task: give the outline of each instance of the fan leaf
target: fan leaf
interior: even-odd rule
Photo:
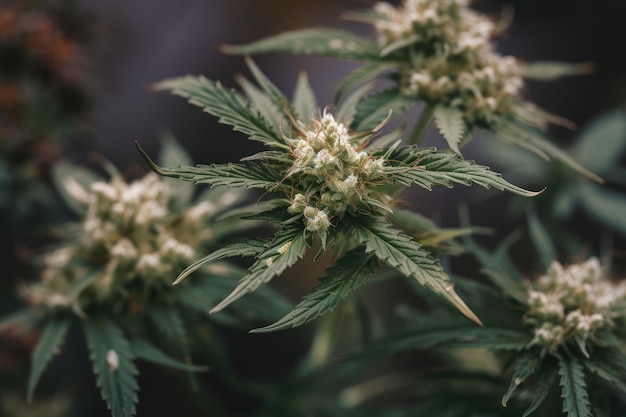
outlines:
[[[393,267],[406,276],[414,279],[421,285],[428,288],[445,298],[463,314],[473,321],[480,324],[480,320],[454,291],[454,286],[438,262],[416,242],[404,234],[383,218],[352,218],[359,241],[366,245],[366,252],[374,254],[377,258]]]
[[[131,417],[136,413],[136,409],[138,384],[136,379],[138,372],[133,362],[134,355],[129,344],[124,337],[121,330],[111,321],[102,317],[93,317],[83,323],[87,344],[97,382],[102,396],[111,412],[112,417]]]

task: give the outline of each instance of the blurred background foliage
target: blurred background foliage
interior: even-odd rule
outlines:
[[[246,71],[243,59],[218,53],[220,43],[239,44],[284,31],[309,26],[348,26],[339,16],[345,10],[373,5],[369,0],[334,1],[242,0],[138,0],[130,2],[119,0],[0,0],[0,250],[3,272],[0,276],[0,316],[17,309],[16,285],[38,277],[36,255],[55,239],[55,227],[73,218],[54,190],[50,169],[62,156],[82,165],[99,153],[130,177],[147,171],[132,143],[138,139],[150,154],[156,154],[163,131],[170,131],[199,163],[235,161],[258,148],[208,116],[168,95],[149,91],[151,83],[187,73],[202,74],[232,87],[235,73]],[[562,168],[531,155],[505,155],[478,137],[470,145],[465,156],[504,172],[505,178],[548,189],[537,201],[461,188],[405,196],[407,207],[428,215],[443,226],[458,226],[457,203],[469,203],[473,225],[490,227],[494,233],[476,238],[492,248],[513,231],[525,229],[528,202],[567,260],[594,254],[613,260],[616,276],[626,273],[625,146],[624,109],[626,94],[626,60],[619,41],[626,36],[626,4],[620,0],[509,0],[476,1],[475,8],[497,15],[514,13],[507,35],[497,41],[500,52],[531,60],[591,61],[595,67],[593,74],[545,83],[528,81],[526,95],[541,107],[574,121],[581,129],[574,132],[556,127],[549,132],[561,147],[578,155],[608,181],[602,188]],[[312,337],[315,324],[279,334],[248,335],[243,329],[197,326],[208,343],[201,343],[196,363],[210,362],[214,372],[198,376],[195,390],[186,375],[141,364],[139,416],[181,414],[191,416],[218,415],[352,415],[343,411],[346,404],[361,404],[347,388],[374,378],[378,368],[406,370],[408,365],[438,364],[426,354],[408,355],[384,364],[345,364],[339,367],[328,366],[359,345],[363,333],[352,329],[353,317],[370,317],[371,328],[379,332],[392,322],[391,311],[398,305],[419,303],[418,296],[396,281],[373,286],[359,293],[359,302],[344,311],[336,347],[328,347],[334,354],[312,368],[305,368],[322,342]],[[108,416],[95,386],[82,344],[71,342],[81,335],[71,329],[63,354],[44,375],[33,405],[27,405],[24,397],[30,352],[38,336],[32,329],[8,323],[0,336],[0,415],[12,417],[25,415]],[[264,56],[255,61],[283,91],[292,91],[299,69],[306,69],[320,103],[331,103],[336,84],[355,64],[314,57]],[[323,258],[317,263],[303,262],[275,282],[279,291],[296,301],[314,285],[325,267]],[[399,395],[374,394],[377,406],[400,410],[388,416],[411,415],[401,406],[413,404],[425,391],[416,374],[405,374]],[[542,270],[526,234],[515,245],[514,259],[529,276]],[[467,255],[450,259],[450,268],[459,275],[477,275],[478,264]],[[424,145],[444,146],[442,140],[432,126]],[[377,411],[361,405],[351,411],[360,417]],[[501,383],[483,375],[476,375],[485,385]],[[349,23],[351,29],[367,33],[367,26]],[[228,356],[216,365],[210,358]]]

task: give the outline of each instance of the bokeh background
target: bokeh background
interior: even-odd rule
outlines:
[[[70,214],[55,196],[49,169],[61,156],[82,163],[99,154],[131,176],[147,171],[134,146],[135,139],[151,154],[156,154],[162,134],[172,133],[199,163],[234,161],[256,149],[256,145],[179,98],[151,91],[150,85],[165,78],[187,74],[201,74],[234,87],[234,73],[247,74],[242,58],[219,53],[220,44],[247,42],[283,31],[311,26],[345,27],[368,35],[368,26],[343,21],[340,16],[345,10],[372,6],[372,1],[208,0],[132,0],[43,1],[0,0],[0,113],[0,142],[2,149],[0,263],[0,316],[19,308],[15,286],[38,276],[33,255],[54,239],[55,226],[63,223]],[[593,61],[595,72],[548,83],[528,83],[526,94],[531,101],[582,126],[599,114],[622,104],[626,95],[626,53],[622,44],[626,36],[626,3],[620,0],[529,0],[507,1],[475,1],[474,8],[498,15],[514,12],[508,34],[497,41],[499,51],[527,60]],[[92,380],[86,354],[78,342],[46,373],[33,406],[25,407],[23,398],[29,353],[37,337],[0,338],[0,410],[14,410],[6,417],[46,415],[69,398],[81,416],[108,416]],[[255,404],[207,376],[198,397],[178,376],[149,367],[142,368],[139,416],[196,415],[245,415]],[[244,378],[283,378],[304,353],[310,341],[310,326],[285,335],[248,335],[244,331],[224,330],[237,372]],[[260,56],[254,60],[281,89],[290,95],[299,71],[305,69],[321,103],[331,103],[338,80],[357,65],[324,58],[284,56]],[[415,208],[446,225],[458,226],[457,204],[475,192],[474,188],[421,194],[407,198]],[[315,283],[320,268],[305,267],[275,281],[285,294],[296,299]],[[501,237],[517,226],[502,216],[502,205],[486,203],[475,206],[474,222],[497,228]],[[6,46],[21,14],[28,15],[31,38],[24,41],[27,57]],[[488,143],[479,140],[469,148],[467,157],[504,170],[482,150]],[[370,299],[375,305],[390,306],[403,294],[391,286]],[[16,108],[39,97],[55,102],[25,118]],[[566,146],[577,133],[555,127],[549,132],[558,143]],[[426,145],[444,146],[435,129],[430,129]],[[29,87],[14,87],[18,80],[27,79]],[[41,96],[27,94],[36,87],[42,89]],[[18,133],[21,127],[28,126],[29,135]],[[616,245],[623,247],[623,237],[618,236]]]

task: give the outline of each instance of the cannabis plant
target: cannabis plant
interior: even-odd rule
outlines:
[[[303,324],[331,310],[340,300],[365,283],[383,266],[390,267],[442,296],[473,321],[480,321],[458,296],[438,261],[417,241],[392,224],[404,218],[394,216],[394,197],[403,186],[417,185],[429,190],[435,186],[450,187],[456,183],[465,185],[476,184],[508,191],[525,196],[536,195],[505,181],[501,176],[454,153],[439,153],[433,148],[420,148],[414,145],[402,145],[396,134],[379,136],[387,118],[369,130],[352,130],[359,94],[344,101],[333,116],[328,107],[319,109],[305,76],[299,78],[293,101],[289,101],[251,60],[248,64],[260,88],[247,81],[242,82],[248,97],[205,78],[189,76],[167,80],[156,85],[157,90],[167,90],[184,97],[251,138],[261,142],[269,149],[243,158],[239,163],[168,167],[158,167],[142,152],[150,166],[161,175],[217,186],[260,188],[267,200],[248,218],[265,220],[277,225],[278,231],[269,239],[236,243],[217,250],[191,265],[179,275],[176,284],[202,266],[221,259],[236,256],[254,257],[255,261],[237,287],[210,311],[216,312],[258,288],[296,263],[316,241],[319,255],[330,250],[336,261],[318,287],[313,289],[292,312],[276,323],[256,331],[278,330]],[[411,228],[411,219],[401,226]]]
[[[459,279],[459,285],[473,302],[471,306],[481,314],[485,328],[473,328],[442,310],[426,318],[407,313],[402,327],[370,346],[365,355],[379,357],[406,350],[436,348],[448,351],[463,348],[463,356],[469,355],[468,347],[480,361],[469,366],[467,360],[449,370],[455,382],[476,375],[476,368],[490,368],[492,377],[511,375],[508,389],[500,389],[502,406],[507,407],[512,400],[516,408],[525,407],[524,416],[547,409],[542,415],[554,415],[552,385],[560,385],[561,411],[569,416],[613,415],[624,406],[622,397],[626,390],[626,360],[622,341],[625,335],[626,282],[612,279],[597,257],[564,265],[555,259],[547,261],[546,269],[536,278],[526,276],[515,266],[508,253],[512,241],[505,242],[493,253],[465,237],[465,247],[478,258],[495,287],[474,281]],[[493,404],[488,398],[482,398],[475,406],[479,408]],[[545,248],[550,242],[535,240],[539,248]],[[497,395],[497,385],[487,391],[492,395]],[[542,227],[537,223],[532,223],[531,228]],[[535,236],[546,235],[540,231]]]
[[[549,122],[571,127],[572,123],[537,107],[520,96],[524,86],[524,79],[549,80],[563,76],[584,73],[591,69],[589,64],[569,64],[561,62],[547,62],[525,63],[515,57],[498,55],[490,39],[504,30],[490,18],[469,8],[467,0],[406,0],[398,6],[383,2],[376,3],[373,9],[346,13],[345,18],[371,24],[376,32],[376,40],[362,37],[342,29],[303,29],[284,33],[243,45],[228,45],[223,48],[226,53],[243,54],[286,53],[293,54],[319,55],[363,62],[363,66],[348,75],[337,89],[337,99],[363,82],[373,91],[360,102],[353,126],[357,130],[369,130],[392,109],[397,117],[416,103],[424,103],[413,133],[413,140],[418,142],[432,117],[450,149],[458,153],[478,128],[489,132],[492,138],[527,149],[546,158],[556,158],[596,181],[602,180],[551,143],[542,132]],[[376,78],[387,82],[375,84]]]
[[[198,256],[202,248],[213,248],[228,235],[248,227],[224,215],[224,210],[245,201],[245,194],[238,191],[209,190],[194,203],[192,199],[194,190],[184,185],[176,187],[152,173],[129,183],[107,163],[111,179],[103,179],[91,171],[73,165],[59,165],[57,176],[70,206],[81,216],[81,221],[67,226],[64,231],[65,240],[44,256],[41,280],[22,286],[21,293],[28,306],[22,318],[43,329],[41,337],[33,352],[32,367],[28,382],[28,399],[32,397],[36,385],[45,368],[60,348],[73,322],[83,329],[94,373],[103,398],[114,417],[134,415],[138,389],[136,360],[141,359],[187,371],[206,371],[206,367],[192,364],[186,324],[207,315],[207,306],[224,296],[232,281],[237,281],[242,275],[241,269],[225,262],[215,263],[202,270],[203,279],[178,287],[171,287],[171,276]],[[279,296],[266,291],[256,293],[254,303],[214,317],[213,323],[240,325],[279,316],[286,304]],[[164,144],[163,161],[188,158],[179,146],[170,141]],[[265,306],[265,297],[272,299],[272,305]]]

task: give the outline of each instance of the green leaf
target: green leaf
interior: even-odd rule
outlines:
[[[279,109],[284,114],[288,116],[295,117],[295,111],[283,93],[271,82],[254,62],[250,57],[246,57],[245,62],[259,85],[272,101],[275,107]],[[275,127],[280,129],[280,125]]]
[[[580,202],[590,215],[600,222],[610,226],[623,234],[626,234],[626,197],[624,194],[604,189],[592,183],[586,182],[581,182],[580,187]]]
[[[236,76],[235,79],[241,87],[251,102],[254,108],[258,110],[269,123],[272,126],[281,126],[283,118],[282,112],[273,102],[271,97],[264,92],[243,76]]]
[[[209,263],[222,259],[238,256],[245,257],[252,256],[256,256],[264,251],[265,248],[261,242],[255,241],[245,241],[247,242],[236,243],[226,246],[215,251],[203,258],[195,262],[189,266],[182,272],[179,275],[174,282],[173,285],[178,284],[191,274]]]
[[[603,183],[603,179],[593,172],[583,166],[569,154],[553,144],[543,135],[541,131],[518,120],[511,119],[502,121],[494,128],[496,133],[495,138],[520,146],[546,159],[553,159],[559,161],[584,176],[598,183]]]
[[[626,150],[626,113],[623,109],[620,109],[605,113],[597,117],[580,132],[572,149],[572,154],[575,159],[579,161],[587,168],[600,174],[610,173],[623,155]]]
[[[27,401],[31,401],[36,386],[44,370],[54,355],[58,353],[60,347],[67,333],[69,326],[69,320],[58,318],[47,323],[39,340],[32,353],[32,364],[28,379],[27,390]]]
[[[390,111],[396,116],[401,114],[411,106],[414,102],[402,94],[397,88],[375,92],[363,98],[357,107],[357,111],[351,128],[357,131],[367,131],[374,128],[389,115]]]
[[[135,339],[130,342],[131,349],[136,357],[150,362],[165,366],[184,371],[193,372],[204,372],[209,370],[209,367],[190,364],[174,359],[164,353],[155,346],[144,340],[140,339]]]
[[[557,373],[554,369],[548,368],[541,371],[533,399],[531,403],[527,409],[521,417],[527,417],[532,413],[544,402],[548,395],[556,377]]]
[[[533,61],[522,66],[523,75],[525,78],[542,81],[550,81],[567,76],[580,75],[588,74],[593,71],[593,64],[589,62],[577,63],[572,63],[556,61]]]
[[[340,83],[336,90],[335,97],[335,103],[339,103],[344,97],[346,93],[357,85],[374,79],[379,75],[393,68],[393,64],[376,64],[374,65],[365,65],[349,73]]]
[[[130,417],[136,413],[136,409],[138,384],[136,378],[138,372],[133,362],[134,356],[129,344],[124,338],[121,330],[111,321],[102,317],[93,317],[83,322],[87,344],[94,371],[101,394],[111,412],[112,417]]]
[[[259,164],[250,163],[234,164],[236,163],[189,166],[181,166],[168,168],[159,166],[152,161],[138,143],[135,144],[144,159],[153,171],[160,175],[175,178],[200,184],[208,184],[212,186],[219,186],[272,189],[282,178],[279,173],[269,167]]]
[[[186,151],[175,139],[170,133],[161,137],[161,149],[159,155],[158,162],[161,166],[192,165],[193,161]],[[170,187],[171,193],[170,204],[175,212],[179,212],[183,210],[187,207],[193,196],[194,188],[192,184],[182,183],[178,183]]]
[[[526,351],[517,358],[514,371],[508,388],[502,399],[502,406],[506,407],[509,400],[520,385],[537,370],[541,362],[541,358],[534,349],[530,351]]]
[[[189,350],[186,331],[184,326],[184,322],[178,310],[171,307],[161,305],[149,309],[148,318],[154,325],[158,333],[177,350],[177,352],[186,357],[189,353]]]
[[[404,234],[383,218],[351,218],[357,233],[359,241],[366,245],[366,252],[372,253],[378,258],[408,277],[416,280],[419,284],[428,288],[446,299],[468,318],[479,324],[481,323],[479,319],[455,292],[454,287],[438,262],[416,242]]]
[[[297,262],[304,254],[307,248],[306,230],[299,224],[285,227],[274,235],[273,239],[265,245],[265,250],[258,255],[258,260],[250,269],[249,274],[243,277],[235,289],[224,300],[209,311],[212,313],[218,312],[233,302],[247,294],[254,291],[260,286],[267,283],[274,277],[281,274],[288,268]]]
[[[545,270],[547,270],[553,261],[557,260],[556,250],[552,242],[552,239],[540,221],[534,209],[530,208],[527,212],[528,227],[531,239],[538,255]]]
[[[309,83],[306,72],[302,71],[299,74],[293,97],[293,106],[298,116],[298,119],[308,124],[312,118],[319,117],[319,108],[316,97]]]
[[[435,148],[404,147],[392,151],[387,158],[388,160],[383,170],[389,181],[395,181],[408,186],[415,184],[432,191],[433,186],[442,186],[450,188],[456,183],[468,186],[474,184],[487,188],[495,188],[499,190],[511,192],[526,197],[535,196],[542,192],[533,192],[514,185],[502,178],[501,174],[491,171],[488,166],[478,165],[473,161],[464,160],[459,154],[437,153]],[[384,150],[379,153],[385,154]]]
[[[269,146],[285,147],[283,138],[267,121],[259,112],[251,107],[249,101],[235,91],[224,88],[220,83],[209,80],[202,76],[188,76],[181,77],[164,80],[155,85],[155,90],[167,90],[174,94],[188,99],[189,103],[199,106],[205,111],[219,118],[219,122],[233,126],[233,129],[247,135],[252,139],[260,141]]]
[[[282,53],[302,55],[320,55],[343,59],[378,62],[384,60],[380,56],[380,50],[377,45],[348,31],[329,28],[319,28],[285,32],[263,39],[242,45],[225,45],[220,49],[224,52],[230,54],[249,55],[275,53]]]
[[[493,350],[520,350],[524,348],[529,340],[527,333],[517,330],[501,327],[491,326],[479,327],[470,325],[465,319],[440,315],[432,315],[427,317],[415,317],[411,316],[401,330],[396,331],[384,338],[374,342],[367,347],[363,353],[366,356],[390,356],[405,351],[420,349],[429,349],[435,347],[460,347],[477,348]]]
[[[434,121],[441,135],[443,136],[451,150],[458,154],[459,152],[459,144],[463,136],[465,129],[462,112],[452,107],[437,106],[433,112]]]
[[[319,285],[311,290],[293,310],[274,324],[251,331],[255,333],[261,333],[282,330],[302,325],[311,321],[334,309],[338,303],[358,288],[366,283],[371,278],[378,263],[372,256],[362,256],[363,248],[357,247],[347,253],[334,265],[327,270],[326,277],[321,280]]]
[[[563,399],[562,411],[567,413],[568,417],[592,417],[585,379],[583,367],[577,359],[572,357],[565,358],[559,357],[559,366],[560,384],[562,388],[561,398]]]
[[[608,364],[600,361],[592,360],[586,360],[584,363],[587,369],[606,381],[612,386],[620,390],[626,395],[626,382],[624,378],[620,373],[619,369],[612,364]],[[611,353],[611,355],[619,356],[619,353]]]

